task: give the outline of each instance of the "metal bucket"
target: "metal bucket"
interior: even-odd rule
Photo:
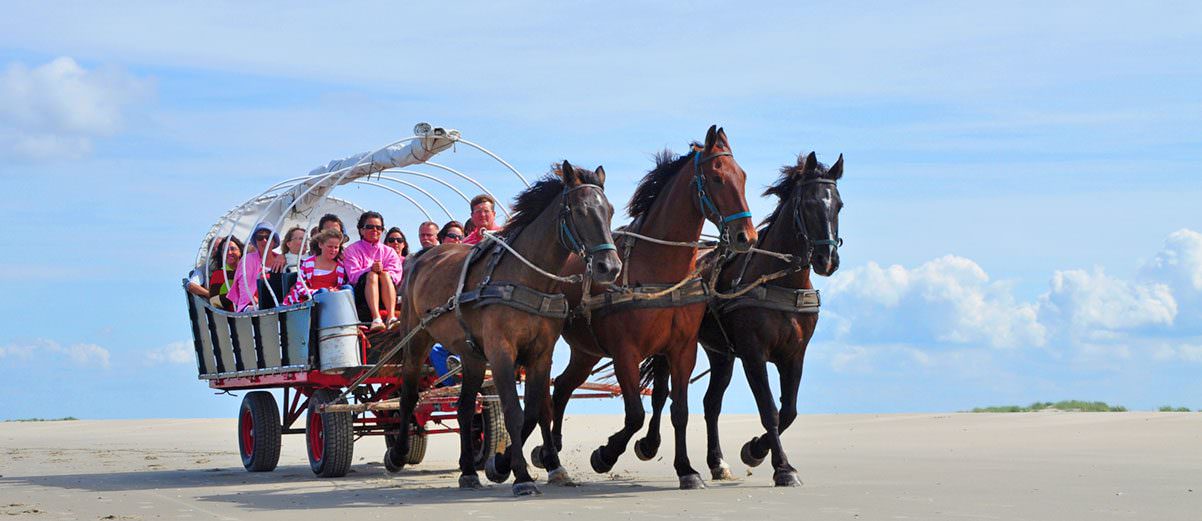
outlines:
[[[337,372],[343,369],[362,365],[358,329],[359,321],[354,302],[353,291],[324,291],[314,295],[317,311],[317,320],[319,367],[322,372]]]

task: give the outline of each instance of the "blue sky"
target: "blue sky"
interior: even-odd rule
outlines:
[[[10,189],[0,200],[0,218],[16,225],[18,250],[0,261],[0,388],[8,398],[0,418],[68,415],[90,417],[232,417],[237,400],[212,396],[178,348],[189,334],[178,284],[208,226],[225,210],[273,183],[334,159],[403,138],[418,120],[452,126],[534,176],[559,159],[606,167],[610,199],[624,202],[659,149],[681,150],[714,122],[725,127],[755,195],[797,154],[815,149],[825,162],[845,153],[842,270],[820,281],[825,308],[810,352],[800,400],[806,412],[939,411],[1063,398],[1097,399],[1145,409],[1167,404],[1202,408],[1202,171],[1202,10],[1191,3],[1012,3],[984,6],[959,3],[773,4],[733,7],[725,3],[600,3],[413,6],[347,3],[338,10],[217,3],[198,7],[120,2],[51,7],[28,2],[11,4],[0,22],[0,176]],[[377,206],[413,235],[417,212],[376,194],[347,192]],[[750,413],[754,407],[739,376],[725,410]],[[481,172],[507,198],[521,188],[509,176]],[[578,412],[618,412],[617,401],[574,405]],[[773,200],[749,200],[757,218],[771,210]]]

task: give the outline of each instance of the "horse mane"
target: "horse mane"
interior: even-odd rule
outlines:
[[[690,152],[680,156],[675,156],[670,150],[665,149],[655,155],[656,166],[644,176],[637,186],[627,207],[627,213],[632,218],[637,218],[644,215],[649,210],[671,178],[678,172],[683,164],[691,159],[696,150],[703,145],[693,141],[690,145]]]
[[[805,154],[798,156],[797,162],[792,165],[785,165],[780,168],[780,177],[771,185],[766,188],[762,195],[764,196],[775,195],[782,203],[792,197],[795,188],[805,181],[825,176],[829,168],[826,164],[818,162],[815,168],[808,171],[803,171]],[[774,211],[761,222],[760,227],[769,226],[777,217],[784,204],[778,204]]]
[[[564,183],[562,179],[559,165],[554,165],[551,172],[539,179],[530,187],[516,196],[512,205],[510,217],[499,234],[508,239],[515,237],[523,229],[530,224],[547,208],[564,189]],[[582,168],[576,167],[575,171],[581,182],[587,184],[602,184],[595,172]]]

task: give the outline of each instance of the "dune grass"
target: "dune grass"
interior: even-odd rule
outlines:
[[[1159,407],[1158,412],[1192,412],[1188,407],[1175,407],[1167,405]]]
[[[35,418],[13,419],[3,420],[6,422],[38,422],[61,421],[75,421],[79,419],[77,418],[69,416],[68,417],[56,418]]]
[[[1120,406],[1112,406],[1104,402],[1099,401],[1089,402],[1077,400],[1064,400],[1056,402],[1037,402],[1025,407],[1014,405],[983,407],[974,408],[970,412],[983,413],[1037,412],[1047,410],[1053,410],[1071,412],[1126,412],[1127,408]]]

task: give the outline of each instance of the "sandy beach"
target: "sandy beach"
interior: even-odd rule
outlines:
[[[380,438],[364,438],[355,445],[355,464],[347,477],[336,479],[316,479],[308,468],[302,436],[286,435],[279,469],[269,473],[247,473],[239,462],[233,419],[0,423],[0,513],[9,518],[50,519],[451,519],[472,518],[531,519],[921,519],[1090,520],[1105,519],[1182,520],[1202,517],[1202,413],[1051,413],[1006,414],[809,415],[801,417],[783,441],[804,482],[803,488],[774,489],[768,464],[750,470],[737,459],[738,446],[759,430],[756,416],[724,417],[724,447],[738,481],[713,483],[704,469],[704,430],[700,416],[690,420],[690,455],[710,487],[702,491],[679,491],[671,465],[672,441],[668,435],[656,461],[640,462],[628,451],[609,475],[597,475],[588,468],[587,455],[620,423],[617,416],[572,416],[567,422],[564,461],[579,487],[541,486],[543,496],[514,499],[509,483],[474,492],[456,489],[456,437],[434,435],[425,461],[393,476],[380,463],[384,448]]]

